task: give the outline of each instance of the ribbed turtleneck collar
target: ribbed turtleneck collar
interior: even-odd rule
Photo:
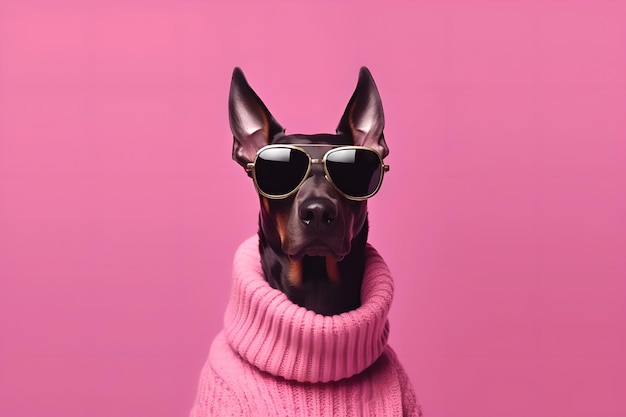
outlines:
[[[235,255],[233,271],[233,287],[225,316],[225,334],[230,345],[242,358],[263,371],[286,379],[302,382],[322,382],[337,381],[358,374],[376,361],[383,352],[387,344],[389,329],[387,317],[393,294],[393,281],[387,266],[373,246],[367,245],[365,270],[361,291],[362,305],[358,309],[335,316],[323,316],[292,303],[281,291],[271,288],[265,279],[261,267],[257,237],[251,237],[241,245]]]

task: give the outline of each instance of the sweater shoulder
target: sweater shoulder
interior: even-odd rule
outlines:
[[[393,369],[401,390],[403,414],[404,417],[422,417],[422,413],[421,406],[417,399],[413,386],[395,351],[388,345],[383,355],[388,362],[389,366]]]
[[[220,333],[213,342],[208,358],[204,365],[200,375],[197,394],[189,417],[232,416],[246,416],[251,415],[249,407],[245,397],[239,390],[235,381],[237,370],[232,365],[237,363],[232,356],[232,352],[226,343],[224,336]]]

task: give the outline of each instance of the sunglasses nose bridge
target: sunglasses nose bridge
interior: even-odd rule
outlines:
[[[323,196],[336,198],[339,197],[336,186],[330,178],[324,168],[323,168],[320,159],[320,163],[312,163],[308,175],[303,180],[298,189],[298,195],[302,194],[302,196],[309,196],[313,195],[319,197]]]
[[[325,191],[327,192],[343,194],[338,188],[331,178],[326,167],[324,158],[316,158],[310,157],[309,162],[308,172],[294,192],[304,188],[308,188],[312,187],[318,190],[325,189],[326,186],[330,187]]]
[[[310,161],[310,170],[308,177],[310,177],[316,175],[324,175],[325,171],[323,167],[323,160],[318,158],[311,158]]]

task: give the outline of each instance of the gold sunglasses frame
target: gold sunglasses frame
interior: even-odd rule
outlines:
[[[349,146],[325,144],[271,144],[263,147],[257,151],[253,162],[248,163],[245,168],[252,178],[256,189],[259,194],[270,199],[283,199],[288,197],[297,192],[305,181],[309,178],[313,164],[322,164],[326,180],[344,197],[353,201],[363,201],[368,199],[375,195],[381,187],[385,172],[390,171],[390,166],[385,164],[380,154],[374,149],[369,147],[349,145]],[[378,157],[382,169],[379,181],[374,191],[366,196],[360,197],[351,196],[343,192],[334,182],[328,171],[326,162],[329,154],[341,150],[366,150],[375,153]],[[273,148],[292,149],[305,153],[309,161],[307,170],[302,179],[294,189],[288,193],[277,195],[268,194],[261,190],[257,182],[255,166],[257,159],[262,151]],[[321,159],[312,157],[303,147],[330,147],[331,149],[327,151]]]

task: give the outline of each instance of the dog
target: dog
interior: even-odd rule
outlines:
[[[261,202],[259,221],[260,254],[265,276],[271,286],[283,292],[294,303],[323,315],[335,315],[358,308],[360,304],[360,291],[364,265],[364,254],[368,232],[367,199],[378,191],[384,172],[390,168],[382,162],[389,152],[383,133],[384,121],[382,105],[378,90],[368,69],[364,67],[360,70],[358,83],[336,130],[336,134],[288,135],[250,86],[239,68],[234,69],[229,98],[229,112],[230,126],[234,136],[232,157],[253,177]],[[314,160],[321,161],[327,151],[344,148],[345,156],[338,155],[336,159],[356,153],[356,163],[372,166],[329,168],[323,164],[310,164],[309,172],[297,172],[292,184],[270,184],[272,182],[289,180],[279,175],[281,170],[262,159],[266,152],[298,153],[291,158],[302,159],[301,165],[305,167],[305,157],[298,151],[278,145],[294,145],[303,150]],[[365,195],[355,195],[355,184],[343,184],[347,182],[365,182]],[[264,189],[278,186],[292,188],[286,192]],[[279,148],[258,153],[268,145]],[[270,166],[255,169],[255,162]],[[264,175],[276,175],[276,178],[257,178]],[[342,178],[361,173],[360,177]],[[341,178],[334,179],[332,173]]]
[[[251,178],[259,197],[260,207],[258,235],[246,240],[236,252],[233,267],[233,286],[224,319],[224,328],[213,341],[208,359],[203,369],[191,417],[222,416],[421,416],[421,410],[410,382],[395,353],[387,344],[389,329],[387,317],[393,294],[393,281],[384,260],[367,241],[368,229],[367,200],[377,193],[389,168],[383,161],[389,152],[383,133],[384,119],[380,95],[369,70],[363,66],[360,71],[357,85],[334,134],[287,134],[248,83],[241,69],[234,68],[229,95],[229,120],[233,138],[232,156]]]

